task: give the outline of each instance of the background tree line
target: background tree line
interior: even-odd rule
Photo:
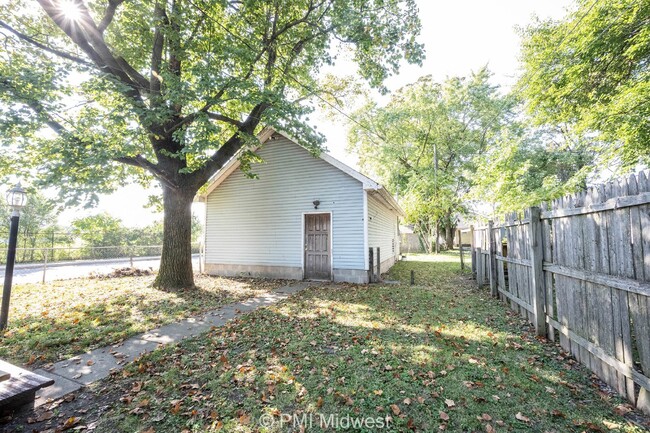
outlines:
[[[485,67],[466,77],[453,77],[439,83],[426,76],[394,93],[386,104],[368,101],[354,115],[360,121],[350,129],[349,149],[359,154],[361,168],[398,194],[407,214],[406,223],[412,224],[427,252],[439,248],[438,238],[447,248],[452,248],[453,236],[459,220],[471,212],[470,220],[495,217],[509,211],[518,210],[580,190],[592,182],[639,169],[650,163],[650,0],[609,0],[596,2],[579,0],[572,11],[562,20],[539,21],[521,30],[523,76],[509,93],[490,83],[491,72]]]
[[[56,251],[49,251],[48,260],[59,260],[89,258],[102,258],[126,256],[160,255],[160,249],[163,239],[163,224],[161,220],[142,227],[126,227],[120,219],[104,213],[74,219],[67,227],[56,223],[59,212],[55,201],[36,193],[30,193],[29,204],[21,213],[18,251],[17,258],[19,262],[41,261],[44,257],[44,249],[56,248]],[[199,219],[192,215],[192,242],[196,251],[196,244],[201,240],[203,229]],[[0,228],[0,243],[6,246],[8,235],[8,223]],[[10,211],[3,202],[0,206],[0,217],[4,221],[9,221]],[[105,247],[125,247],[123,248],[103,248]],[[5,257],[2,253],[2,263]]]

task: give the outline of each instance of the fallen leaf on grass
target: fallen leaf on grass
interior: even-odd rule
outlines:
[[[251,417],[249,414],[242,414],[239,418],[239,423],[243,425],[246,425],[250,423]]]
[[[404,404],[409,405],[410,405],[412,401],[411,400],[410,398],[406,398],[403,400]]]
[[[448,421],[450,418],[448,414],[443,411],[440,411],[439,413],[440,419],[445,420],[443,421]]]
[[[73,417],[69,417],[61,427],[61,431],[64,431],[69,429],[77,425],[81,420],[80,418],[72,416]]]
[[[449,399],[445,399],[445,403],[449,408],[457,406],[456,405],[454,401]]]
[[[412,418],[409,418],[408,422],[407,423],[407,427],[411,430],[415,431],[416,429],[414,422]]]
[[[400,415],[401,411],[399,407],[395,404],[391,404],[390,407],[392,411],[396,416]]]
[[[172,406],[170,410],[173,415],[177,414],[180,410],[182,401],[180,400],[173,400],[171,403]]]
[[[530,419],[522,414],[523,413],[519,412],[515,415],[515,418],[523,422],[527,422],[526,423],[530,422]]]

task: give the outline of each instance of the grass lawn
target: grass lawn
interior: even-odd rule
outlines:
[[[282,286],[285,282],[274,280],[232,279],[203,276],[196,276],[197,290],[170,292],[152,288],[153,276],[95,279],[88,278],[57,281],[44,284],[26,284],[16,286],[12,291],[8,328],[0,338],[0,358],[19,364],[34,366],[67,358],[91,349],[115,343],[130,336],[149,330],[161,325],[217,308],[225,304],[255,296],[274,288]]]
[[[118,400],[100,419],[96,431],[197,432],[215,431],[234,432],[336,431],[335,426],[348,431],[432,432],[437,431],[527,431],[550,432],[617,431],[630,432],[643,431],[620,415],[628,410],[621,400],[602,391],[586,370],[561,353],[555,345],[534,338],[527,324],[484,290],[476,290],[470,281],[459,274],[458,257],[442,255],[437,257],[420,257],[397,264],[387,278],[408,282],[411,268],[415,270],[417,286],[393,285],[313,287],[282,303],[243,316],[203,336],[150,353],[111,378],[110,385]],[[291,416],[305,427],[303,431],[286,419]],[[267,427],[259,424],[261,415]]]

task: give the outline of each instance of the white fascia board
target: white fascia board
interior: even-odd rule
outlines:
[[[399,205],[395,199],[383,186],[379,185],[378,188],[363,188],[367,191],[372,195],[377,198],[380,203],[387,208],[395,211],[399,216],[404,217],[406,216],[405,212]]]

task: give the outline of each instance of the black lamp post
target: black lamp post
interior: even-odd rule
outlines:
[[[20,210],[25,206],[27,198],[26,194],[19,182],[15,187],[8,191],[6,195],[7,204],[12,209],[10,228],[7,258],[5,270],[5,275],[1,308],[0,313],[0,331],[7,327],[12,281],[16,252],[18,229],[19,225]]]

